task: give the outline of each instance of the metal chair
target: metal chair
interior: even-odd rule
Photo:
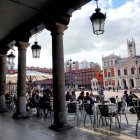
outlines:
[[[139,121],[140,123],[140,106],[134,106],[135,112],[136,110],[137,117],[136,128],[136,132],[135,133],[137,137],[138,125]]]
[[[88,103],[84,103],[84,108],[85,112],[84,119],[84,126],[85,128],[86,116],[88,115],[90,117],[91,123],[91,130],[94,126],[95,121],[96,117],[95,119],[95,113],[94,113],[92,105]],[[92,119],[92,118],[94,118],[94,124]]]
[[[99,124],[100,126],[100,121],[102,118],[102,123],[104,123],[103,120],[104,118],[106,121],[106,125],[107,123],[107,118],[110,122],[110,130],[111,132],[112,122],[112,118],[115,117],[115,120],[116,118],[120,129],[120,125],[117,112],[112,110],[112,112],[109,108],[109,105],[107,105],[101,104],[103,105],[98,105],[98,108],[100,112]]]
[[[74,114],[76,117],[77,121],[77,125],[78,125],[79,119],[79,115],[78,106],[78,102],[76,101],[72,102],[68,102],[67,105],[67,114]]]
[[[116,103],[116,98],[115,97],[111,97],[110,100],[111,103]]]
[[[120,126],[121,124],[121,116],[124,115],[127,123],[128,125],[128,121],[126,113],[126,103],[121,101],[117,103],[118,108],[117,112],[120,117]]]

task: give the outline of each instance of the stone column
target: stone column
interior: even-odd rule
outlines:
[[[18,46],[18,74],[17,89],[17,106],[16,111],[13,115],[13,118],[17,119],[24,118],[28,118],[29,116],[27,112],[26,111],[26,52],[27,48],[29,45],[29,43],[25,42],[19,41]]]
[[[5,98],[6,86],[6,59],[7,57],[5,52],[5,54],[1,54],[0,52],[0,112],[4,112],[8,110],[7,109],[5,102]]]
[[[53,89],[54,107],[54,121],[50,128],[55,130],[59,130],[68,128],[70,126],[67,123],[66,107],[65,96],[65,83],[64,66],[64,60],[63,43],[63,33],[67,28],[67,26],[59,23],[55,23],[55,25],[51,28],[52,42],[52,54],[53,72]]]

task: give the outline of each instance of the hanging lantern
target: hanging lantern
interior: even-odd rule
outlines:
[[[104,33],[104,27],[106,16],[107,15],[100,12],[101,10],[102,9],[98,8],[98,4],[97,1],[99,0],[95,0],[97,5],[97,8],[95,9],[95,13],[92,14],[90,18],[91,22],[92,22],[93,32],[94,34],[99,35]]]
[[[41,46],[37,44],[39,43],[36,41],[35,40],[34,45],[33,44],[31,48],[32,50],[32,54],[33,58],[40,58],[40,56]]]
[[[40,55],[41,47],[42,46],[38,45],[37,38],[37,26],[35,29],[36,34],[35,37],[35,41],[31,48],[32,50],[32,54],[33,58],[40,58]]]
[[[7,57],[8,57],[8,62],[12,64],[14,63],[15,56],[12,51]]]

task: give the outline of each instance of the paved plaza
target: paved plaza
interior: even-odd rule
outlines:
[[[69,121],[72,125],[73,122],[73,128],[63,131],[59,132],[53,131],[47,127],[51,124],[51,123],[49,118],[42,118],[44,117],[37,118],[34,116],[33,115],[30,119],[20,120],[16,120],[12,119],[12,112],[5,112],[7,113],[0,114],[0,140],[31,140],[29,139],[38,140],[113,140],[122,140],[120,139],[127,140],[132,140],[139,139],[134,136],[123,135],[119,133],[117,134],[110,133],[109,131],[105,133],[104,133],[101,131],[94,131],[87,127],[85,128],[81,126],[83,125],[76,127],[78,126],[74,125],[74,121],[70,120],[70,119],[74,118],[70,116]],[[129,132],[130,131],[126,132],[129,133]]]
[[[127,124],[125,119],[123,116],[122,119],[121,128],[120,129],[114,125],[112,125],[112,129],[110,132],[108,127],[96,127],[95,129],[91,129],[91,124],[90,119],[87,119],[85,127],[84,128],[83,118],[81,115],[79,118],[79,122],[77,127],[75,116],[73,115],[68,115],[68,123],[72,125],[73,127],[67,130],[59,132],[54,131],[48,128],[51,124],[52,122],[49,115],[46,119],[43,114],[39,116],[41,117],[36,117],[36,113],[35,110],[30,110],[31,118],[27,119],[14,120],[12,117],[13,112],[14,111],[10,110],[8,112],[2,113],[0,115],[0,140],[27,140],[31,139],[36,140],[113,140],[133,140],[140,139],[140,130],[138,130],[138,134],[137,138],[135,135],[136,121],[137,117],[136,114],[131,114],[127,109],[127,115],[129,123],[130,124]],[[111,92],[110,90],[110,92],[105,94],[109,97],[110,93],[115,95],[117,94],[121,95],[121,93]]]

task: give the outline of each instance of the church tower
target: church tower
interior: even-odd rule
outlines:
[[[127,40],[128,53],[128,57],[132,58],[136,56],[136,50],[135,45],[135,41],[132,37],[132,41]]]

